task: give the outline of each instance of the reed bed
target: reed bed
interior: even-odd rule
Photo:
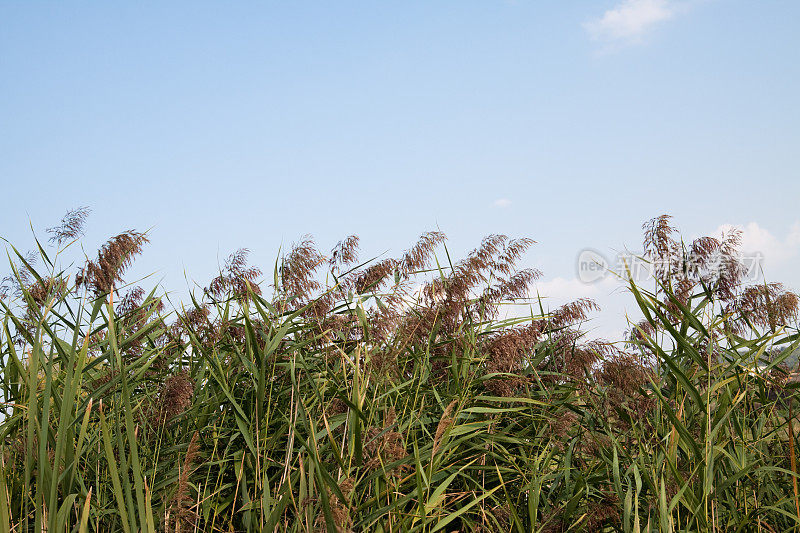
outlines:
[[[88,209],[73,210],[50,233],[50,243],[37,242],[37,260],[10,247],[11,262],[2,297],[0,443],[0,527],[3,531],[246,532],[260,531],[395,532],[478,531],[788,531],[800,526],[793,373],[783,363],[797,347],[797,296],[777,284],[745,285],[737,257],[738,233],[683,243],[666,215],[644,224],[644,255],[658,274],[652,288],[627,283],[642,315],[622,340],[588,340],[580,328],[598,307],[585,298],[552,310],[527,297],[540,272],[517,268],[532,240],[491,235],[461,261],[450,260],[443,233],[429,232],[398,258],[359,261],[357,236],[347,237],[326,255],[307,237],[281,255],[268,275],[248,264],[246,249],[233,254],[206,287],[177,306],[124,280],[125,271],[147,243],[147,235],[132,230],[113,237],[77,271],[62,267],[62,257],[78,243]]]

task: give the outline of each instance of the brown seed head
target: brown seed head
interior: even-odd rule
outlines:
[[[98,295],[110,293],[116,283],[122,280],[122,274],[132,263],[134,257],[140,254],[144,245],[149,241],[145,234],[130,230],[120,234],[106,242],[98,252],[98,258],[94,261],[88,261],[81,274],[76,277],[76,284],[85,286],[93,290]]]
[[[61,221],[61,223],[57,226],[49,228],[46,231],[51,234],[50,242],[54,242],[60,245],[66,241],[76,239],[82,236],[84,232],[83,229],[86,220],[91,210],[87,207],[81,207],[67,211]]]

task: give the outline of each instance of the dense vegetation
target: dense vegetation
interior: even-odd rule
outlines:
[[[526,297],[539,272],[516,268],[531,240],[489,236],[463,260],[451,262],[441,232],[427,233],[401,257],[358,263],[358,238],[343,239],[327,257],[307,238],[282,254],[267,282],[242,251],[233,254],[207,288],[176,309],[166,309],[159,294],[126,285],[122,276],[148,238],[131,230],[111,239],[77,273],[61,269],[61,258],[79,238],[87,210],[76,210],[51,231],[51,243],[38,245],[38,262],[10,247],[12,272],[5,284],[0,352],[3,367],[0,433],[0,526],[5,531],[448,531],[784,531],[800,525],[791,373],[781,364],[800,343],[796,331],[797,297],[777,284],[745,286],[737,257],[738,233],[683,243],[665,215],[645,224],[644,255],[657,273],[652,287],[628,286],[643,315],[625,338],[612,342],[585,339],[578,328],[597,307],[585,299],[551,310]]]

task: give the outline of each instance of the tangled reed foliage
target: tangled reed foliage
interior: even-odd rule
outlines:
[[[285,251],[268,283],[243,248],[231,255],[201,293],[169,311],[156,294],[124,281],[123,276],[148,239],[133,230],[113,238],[77,273],[61,267],[60,259],[81,232],[87,211],[77,211],[51,232],[54,251],[37,259],[17,252],[5,283],[0,412],[0,524],[13,531],[521,531],[782,531],[800,527],[794,402],[797,378],[786,363],[797,359],[797,296],[778,284],[744,286],[735,233],[683,243],[665,215],[644,226],[645,257],[654,263],[657,283],[649,290],[630,280],[630,294],[644,317],[617,343],[586,338],[580,326],[600,310],[594,302],[583,298],[554,309],[527,297],[541,272],[518,267],[534,241],[491,234],[460,261],[450,262],[442,232],[428,232],[400,256],[359,262],[359,238],[348,236],[325,255],[307,235]]]

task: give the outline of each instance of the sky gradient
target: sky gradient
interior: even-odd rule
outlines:
[[[252,261],[269,272],[279,249],[310,233],[325,250],[350,233],[362,236],[363,257],[403,251],[423,230],[440,229],[449,236],[449,249],[458,258],[490,233],[532,237],[539,242],[525,257],[525,264],[545,271],[541,291],[557,300],[587,294],[619,315],[626,306],[612,282],[583,287],[575,278],[575,257],[586,247],[608,252],[640,248],[642,222],[667,212],[688,237],[711,233],[725,223],[744,227],[746,248],[764,253],[766,276],[799,290],[800,200],[800,32],[800,2],[786,1],[687,0],[627,0],[559,2],[460,0],[437,2],[145,2],[132,4],[0,2],[0,178],[5,202],[0,213],[0,235],[23,248],[31,246],[29,221],[39,231],[55,224],[68,208],[90,205],[86,252],[124,229],[150,230],[151,242],[132,274],[152,274],[170,290],[185,292],[186,278],[206,284],[227,255],[241,246],[252,249]],[[596,327],[605,335],[618,330],[620,323],[601,318]]]

